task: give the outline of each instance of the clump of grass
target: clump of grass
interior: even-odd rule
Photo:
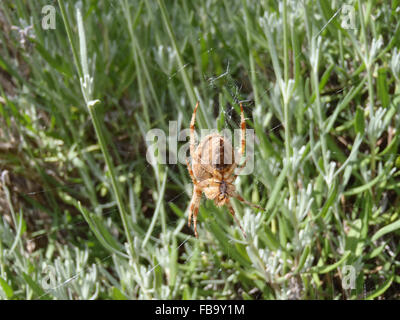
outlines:
[[[217,1],[189,3],[157,1],[63,2],[56,2],[56,30],[44,30],[41,25],[43,1],[0,2],[0,205],[0,297],[7,299],[397,299],[399,283],[399,156],[398,152],[399,108],[399,24],[395,18],[396,4],[356,1],[353,6],[354,25],[346,29],[344,3],[330,3],[323,1],[283,2]],[[146,152],[155,145],[148,134],[153,128],[168,133],[171,121],[177,121],[178,130],[187,128],[197,98],[202,104],[198,128],[237,128],[238,101],[244,101],[247,126],[256,132],[254,174],[238,178],[237,187],[244,197],[263,206],[266,212],[259,212],[235,202],[234,207],[248,236],[245,240],[226,210],[204,200],[199,212],[199,240],[186,225],[186,211],[190,197],[190,179],[184,164],[167,165],[146,160]],[[354,283],[349,282],[348,272],[354,272]],[[170,155],[176,152],[170,145],[165,146]]]

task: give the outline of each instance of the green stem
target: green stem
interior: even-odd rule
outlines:
[[[183,79],[184,85],[189,96],[190,102],[194,107],[197,101],[195,92],[192,86],[186,71],[184,62],[177,44],[175,36],[172,30],[172,27],[169,20],[165,6],[164,2],[161,0],[157,0],[166,28],[168,34],[171,40],[173,47],[176,52],[180,71]]]
[[[314,90],[316,94],[316,98],[317,114],[318,118],[321,143],[323,162],[324,166],[323,171],[326,175],[328,168],[328,163],[327,148],[325,134],[324,119],[321,101],[320,97],[319,86],[318,72],[317,68],[314,68],[312,74],[312,78],[313,82]]]
[[[368,82],[369,103],[369,107],[370,119],[372,118],[373,108],[374,95],[373,84],[373,77],[371,67],[370,65],[367,66]],[[375,175],[376,165],[376,155],[375,151],[376,141],[375,139],[370,139],[371,160],[371,171],[372,179]]]
[[[181,53],[177,44],[176,38],[172,30],[172,28],[167,12],[165,5],[163,0],[157,0],[167,32],[169,36],[173,47],[176,53],[179,67],[179,72],[182,76],[182,77],[186,91],[189,97],[190,103],[194,107],[198,99],[197,99],[194,87],[188,76],[183,59]],[[204,109],[200,108],[201,115],[198,120],[200,123],[201,127],[206,128],[206,127],[210,128],[212,127],[208,120],[208,117],[205,116]]]
[[[77,70],[79,77],[79,78],[83,78],[83,74],[81,66],[79,62],[77,50],[72,38],[72,33],[68,18],[66,12],[64,2],[63,0],[58,0],[59,5],[62,17],[66,30],[69,42],[71,47],[74,60]]]
[[[287,161],[290,161],[292,155],[291,148],[290,125],[290,112],[289,107],[291,95],[288,91],[289,77],[289,56],[288,39],[288,35],[287,6],[287,2],[288,1],[284,0],[283,5],[283,26],[284,48],[284,76],[285,88],[286,92],[282,94],[285,96],[283,100],[284,108],[284,116],[285,138],[285,147],[286,157]],[[288,172],[288,183],[291,197],[295,202],[295,191],[293,177],[292,168],[290,165]]]
[[[362,6],[360,0],[358,0],[359,13],[361,22],[362,39],[364,46],[365,53],[364,60],[366,67],[368,83],[369,107],[369,118],[371,119],[373,114],[374,106],[374,94],[373,81],[372,58],[370,55],[368,43],[366,27],[364,18],[364,14]],[[376,156],[375,152],[376,140],[374,139],[370,139],[371,165],[371,174],[373,179],[375,175],[376,165]]]
[[[114,195],[116,199],[122,222],[125,233],[129,246],[131,253],[132,258],[136,259],[136,256],[131,235],[128,226],[128,221],[127,214],[124,207],[121,193],[118,187],[117,178],[116,178],[114,166],[112,162],[111,157],[106,146],[107,144],[98,118],[94,108],[95,104],[91,105],[88,105],[89,114],[90,114],[92,121],[100,146],[108,171],[110,177]]]
[[[254,58],[252,50],[253,46],[252,43],[250,27],[249,22],[250,18],[248,10],[246,1],[243,1],[243,5],[245,13],[245,17],[246,35],[247,43],[249,50],[249,56],[250,72],[252,85],[254,96],[255,105],[257,108],[260,104],[260,101],[258,87],[258,83],[256,75],[255,67]]]
[[[288,85],[289,75],[289,59],[288,40],[288,34],[287,27],[288,23],[287,18],[287,0],[284,0],[283,5],[283,28],[284,48],[284,79],[286,86]]]
[[[106,141],[101,124],[96,114],[95,107],[99,100],[92,101],[92,92],[89,84],[83,85],[86,81],[92,81],[87,67],[86,44],[85,35],[80,11],[77,12],[78,26],[78,32],[81,46],[85,46],[85,48],[81,48],[81,61],[79,62],[76,48],[73,44],[68,20],[65,11],[63,0],[59,0],[59,3],[62,8],[64,22],[69,33],[68,37],[73,53],[79,76],[80,74],[82,92],[84,96],[86,105],[88,109],[96,134],[108,171],[111,181],[114,196],[116,200],[120,215],[128,245],[128,251],[130,259],[133,265],[134,271],[139,279],[139,283],[145,294],[150,300],[151,296],[143,284],[143,280],[139,268],[138,258],[135,251],[133,241],[129,229],[128,220],[128,216],[123,204],[122,194],[121,194],[116,176],[112,159],[108,151]],[[82,66],[86,66],[83,69]]]

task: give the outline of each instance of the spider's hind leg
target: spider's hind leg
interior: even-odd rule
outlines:
[[[188,226],[190,227],[191,225],[192,216],[193,216],[194,228],[195,236],[198,237],[197,230],[197,216],[198,214],[202,191],[195,187],[194,186],[191,202],[189,208]]]
[[[189,174],[191,178],[193,183],[196,184],[197,184],[197,181],[193,173],[193,171],[188,159],[189,158],[186,158],[186,162]]]

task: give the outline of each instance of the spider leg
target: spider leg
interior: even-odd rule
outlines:
[[[229,210],[235,221],[241,230],[243,234],[243,235],[246,239],[246,234],[243,229],[240,223],[235,214],[235,212],[229,200],[226,203],[227,206]]]
[[[193,183],[196,184],[198,183],[193,173],[193,171],[188,159],[189,158],[186,158],[186,162],[189,174],[191,178]]]
[[[239,160],[244,156],[246,145],[246,138],[245,140],[246,132],[246,127],[242,103],[240,104],[241,114],[241,145],[240,156]],[[247,156],[243,162],[244,163],[238,166],[236,162],[234,164],[227,173],[228,173],[228,177],[237,168],[239,169],[237,173],[236,172],[234,180],[238,174],[239,173],[245,168],[247,161]]]
[[[196,207],[193,214],[194,228],[195,237],[198,238],[197,227],[197,217],[199,209],[199,207]]]
[[[220,180],[217,178],[210,178],[203,180],[197,183],[197,187],[205,192],[204,191],[203,189],[209,187],[213,184],[217,185],[221,184],[221,180]]]
[[[246,157],[244,163],[239,166],[237,166],[237,165],[233,168],[238,170],[234,173],[232,182],[236,180],[236,179],[240,174],[241,172],[246,166],[247,161],[249,157]],[[230,169],[229,171],[231,171]]]
[[[237,166],[238,170],[237,172],[239,172],[246,167],[246,164],[248,160],[250,157],[251,156],[247,156],[244,161],[241,165]]]
[[[236,192],[235,191],[232,195],[232,197],[236,198],[242,202],[255,208],[265,211],[265,209],[244,199],[243,197]]]
[[[234,162],[229,169],[229,171],[228,169],[225,173],[224,171],[224,176],[229,177],[231,176],[234,171],[237,167],[237,163],[235,162]]]
[[[216,169],[214,169],[212,173],[213,177],[214,177],[218,180],[221,181],[223,178],[222,174]]]
[[[201,195],[202,191],[198,188],[195,185],[193,192],[193,194],[189,208],[189,213],[188,224],[189,228],[191,225],[191,223],[192,215],[193,217],[195,236],[198,237],[197,230],[197,218],[201,197]]]
[[[194,135],[195,129],[195,121],[197,109],[199,105],[199,101],[197,101],[197,103],[195,107],[193,112],[191,121],[190,126],[190,156],[192,157],[192,161],[193,159],[195,151],[195,133]]]
[[[246,132],[246,127],[244,113],[242,103],[240,103],[241,115],[241,157],[243,156],[245,152],[246,142],[245,138]]]

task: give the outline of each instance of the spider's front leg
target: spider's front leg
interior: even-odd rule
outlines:
[[[189,174],[192,180],[194,186],[193,191],[193,193],[189,209],[188,226],[190,227],[191,226],[191,222],[192,216],[193,214],[194,226],[195,236],[198,237],[197,230],[197,218],[201,197],[201,192],[202,194],[201,188],[198,188],[199,184],[197,180],[194,175],[193,171],[188,159],[186,159],[186,162]]]

